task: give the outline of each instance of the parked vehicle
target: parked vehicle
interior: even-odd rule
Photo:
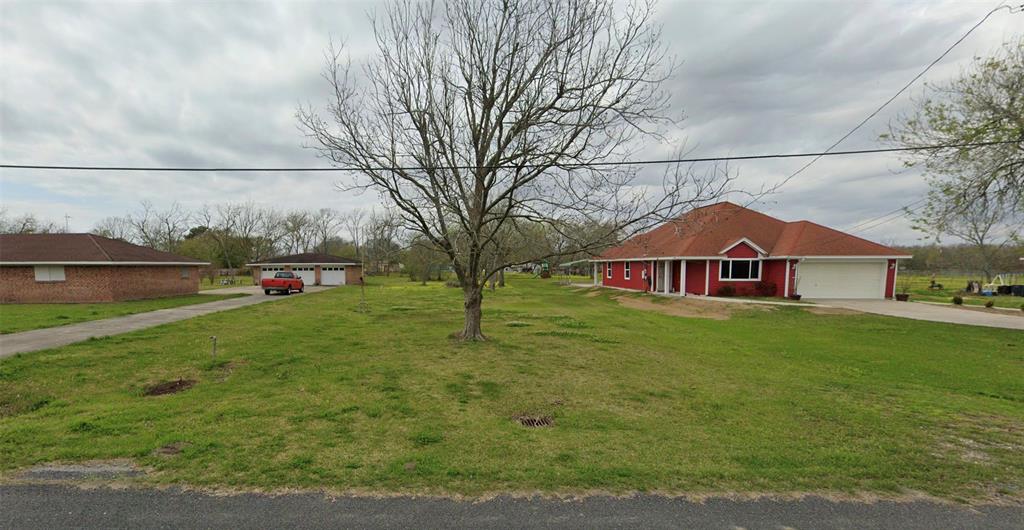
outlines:
[[[266,295],[276,291],[288,295],[293,291],[304,292],[304,284],[303,280],[292,272],[286,271],[279,271],[275,273],[273,278],[262,278],[261,285]]]

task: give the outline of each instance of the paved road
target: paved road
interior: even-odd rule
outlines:
[[[863,312],[921,320],[1011,329],[1024,330],[1024,317],[1014,314],[1008,314],[960,308],[952,306],[943,306],[920,303],[904,302],[899,302],[888,300],[863,300],[813,299],[814,303],[835,307],[845,308]]]
[[[777,529],[781,528],[932,529],[978,528],[1007,529],[1024,527],[1024,507],[996,506],[968,507],[920,501],[910,502],[835,502],[815,497],[789,501],[761,500],[745,501],[714,499],[701,503],[655,496],[638,496],[625,498],[595,497],[571,501],[501,497],[475,502],[433,498],[329,498],[316,494],[214,496],[174,490],[132,489],[81,489],[59,485],[0,485],[0,528],[213,528],[658,528]]]
[[[257,287],[241,287],[213,291],[208,294],[253,293],[253,296],[243,297],[159,310],[112,318],[4,335],[0,335],[0,359],[16,354],[58,347],[96,337],[100,337],[124,333],[231,309],[289,298],[282,295],[265,296]],[[307,293],[322,291],[331,287],[311,286],[305,289]]]

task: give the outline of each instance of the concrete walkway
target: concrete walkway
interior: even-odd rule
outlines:
[[[918,500],[904,502],[884,501],[871,502],[839,501],[813,496],[795,500],[711,498],[703,502],[651,495],[620,497],[590,497],[574,500],[498,496],[487,500],[460,500],[426,497],[333,497],[312,493],[217,495],[171,489],[81,489],[58,485],[0,485],[0,528],[368,528],[625,528],[872,529],[997,529],[1020,528],[1024,518],[1024,506],[968,506]]]
[[[227,310],[268,302],[291,298],[283,295],[264,295],[258,287],[240,287],[208,291],[203,291],[202,294],[228,294],[237,293],[254,294],[249,296],[173,308],[159,310],[112,318],[10,334],[0,335],[0,358],[8,357],[14,354],[54,348],[86,340],[92,337],[101,337],[120,334]],[[305,289],[307,293],[323,291],[331,287],[310,286]],[[303,296],[297,293],[290,296]]]
[[[1000,312],[970,309],[948,305],[944,306],[909,302],[899,302],[888,300],[819,299],[811,300],[818,304],[889,316],[929,321],[1009,329],[1024,330],[1024,317],[1014,314],[1007,314]]]

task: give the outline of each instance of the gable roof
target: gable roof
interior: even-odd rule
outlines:
[[[172,264],[207,265],[201,260],[183,256],[96,235],[79,233],[71,234],[0,234],[0,264],[67,264],[71,263],[92,264]]]
[[[787,222],[729,202],[721,202],[693,210],[648,232],[635,236],[619,246],[608,249],[597,258],[608,260],[677,257],[717,258],[737,243],[745,240],[766,251],[767,257],[853,256],[903,256],[897,250],[808,221]]]
[[[298,254],[290,255],[266,259],[255,263],[246,264],[248,266],[270,264],[339,264],[356,265],[361,264],[359,260],[322,253],[302,253]]]

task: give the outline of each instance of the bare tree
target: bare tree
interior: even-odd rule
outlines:
[[[362,258],[362,248],[363,236],[365,225],[366,212],[360,209],[355,209],[342,215],[342,224],[356,250],[357,257]]]
[[[311,215],[311,219],[312,229],[315,235],[315,245],[318,252],[327,253],[329,245],[332,239],[336,237],[341,223],[341,219],[337,211],[329,208],[322,208]]]
[[[365,239],[363,246],[364,259],[373,265],[373,270],[389,275],[392,267],[403,248],[400,242],[402,229],[402,220],[393,209],[385,208],[384,210],[371,212],[363,229]]]
[[[288,253],[300,253],[307,252],[311,249],[315,234],[314,226],[312,220],[312,216],[308,211],[296,210],[283,215],[283,242]]]
[[[227,268],[232,270],[232,281],[234,277],[234,269],[241,264],[233,262],[230,246],[237,241],[237,230],[242,211],[241,205],[233,205],[229,203],[212,207],[205,205],[195,216],[196,220],[208,229],[205,234],[215,241],[220,251],[224,264]]]
[[[57,233],[64,232],[63,228],[54,222],[40,219],[34,214],[30,213],[15,217],[9,217],[5,208],[0,211],[0,233],[17,234],[48,233]]]
[[[131,242],[135,241],[135,235],[133,226],[129,218],[117,216],[110,216],[101,220],[92,228],[91,233],[110,238]]]
[[[179,203],[174,202],[167,209],[161,210],[156,209],[150,201],[142,201],[140,210],[128,217],[136,234],[136,237],[142,244],[158,250],[174,252],[187,233],[191,216]]]
[[[372,20],[378,50],[361,77],[353,76],[337,50],[331,49],[325,75],[333,90],[326,119],[313,109],[299,109],[298,116],[316,150],[333,163],[358,169],[354,179],[338,184],[345,189],[373,189],[400,212],[405,229],[421,234],[446,253],[463,290],[465,319],[461,339],[482,340],[481,321],[484,282],[511,262],[489,259],[504,236],[539,222],[573,243],[560,252],[585,252],[615,236],[629,236],[724,193],[729,175],[713,169],[701,175],[675,166],[659,179],[642,180],[641,173],[612,164],[639,152],[642,139],[659,139],[675,122],[667,117],[669,97],[660,85],[674,70],[660,41],[660,28],[651,23],[652,3],[616,7],[612,0],[557,0],[518,2],[495,0],[452,0],[439,9],[434,3],[391,3],[382,18]],[[604,226],[596,234],[567,233],[564,226]]]

